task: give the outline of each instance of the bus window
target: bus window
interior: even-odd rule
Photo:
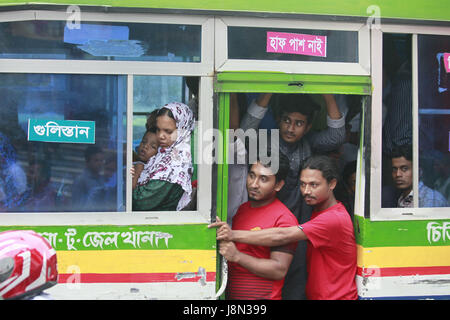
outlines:
[[[197,167],[193,160],[194,159],[195,131],[188,134],[186,147],[190,157],[185,159],[188,163],[182,168],[186,168],[186,172],[179,172],[184,176],[173,181],[166,179],[148,179],[144,181],[146,168],[143,163],[149,164],[151,158],[159,152],[163,152],[164,147],[158,135],[165,130],[158,122],[160,118],[158,111],[167,104],[174,102],[184,103],[192,114],[193,120],[197,121],[198,107],[198,91],[199,77],[166,76],[134,76],[133,83],[133,162],[137,171],[141,164],[141,175],[135,175],[133,179],[133,211],[161,211],[196,210],[196,195]],[[180,197],[184,197],[183,191],[187,192],[184,185],[178,179],[182,179],[190,185],[189,200],[183,208],[179,207]],[[177,128],[178,138],[182,132]],[[162,161],[169,167],[171,163]],[[156,190],[157,196],[152,193]],[[151,198],[151,202],[146,200]]]
[[[324,30],[295,29],[241,27],[229,26],[228,29],[228,55],[229,59],[252,59],[263,60],[308,61],[347,62],[358,62],[358,31]],[[289,54],[279,54],[282,52],[281,47],[292,48]],[[302,36],[307,37],[307,35],[313,35],[316,37],[303,39]],[[305,54],[310,48],[312,52],[309,54]],[[288,37],[292,34],[292,40]],[[267,48],[268,40],[270,48]]]
[[[419,207],[447,207],[450,199],[450,115],[449,109],[450,101],[450,79],[449,72],[450,36],[424,35],[418,35],[418,85],[419,135]]]
[[[195,25],[116,22],[84,22],[75,28],[67,25],[65,20],[61,21],[47,21],[21,21],[5,22],[0,24],[0,33],[6,46],[2,46],[0,53],[0,59],[56,59],[89,60],[144,61],[189,62],[201,63],[201,25]]]
[[[370,47],[370,33],[363,23],[326,23],[308,20],[299,20],[246,18],[245,21],[239,18],[223,16],[217,19],[215,30],[217,39],[223,39],[223,41],[216,41],[216,63],[219,71],[254,70],[306,74],[315,74],[370,75],[370,56],[368,48]]]
[[[412,152],[412,84],[411,35],[405,34],[393,34],[383,33],[383,100],[382,105],[383,111],[382,146],[382,207],[392,208],[397,207],[413,207],[412,195],[413,177]]]
[[[126,85],[124,76],[91,75],[38,74],[1,74],[0,79],[0,90],[5,98],[0,113],[0,212],[87,212],[91,211],[104,212],[125,211],[125,160],[126,124],[121,118],[126,115]]]

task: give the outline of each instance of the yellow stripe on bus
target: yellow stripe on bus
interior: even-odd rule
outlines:
[[[162,273],[197,272],[199,267],[204,268],[206,272],[215,272],[216,266],[216,250],[116,250],[94,251],[57,251],[58,269],[60,273],[71,273],[75,272],[84,273]]]
[[[375,247],[365,248],[359,245],[358,246],[358,258],[357,265],[360,267],[366,267],[375,266],[383,268],[396,267],[421,267],[444,266],[450,266],[450,246],[422,246],[400,247]]]

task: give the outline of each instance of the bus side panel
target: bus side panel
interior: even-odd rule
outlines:
[[[59,276],[57,285],[47,290],[55,299],[214,299],[216,282],[216,251],[215,230],[209,230],[206,225],[152,225],[150,226],[78,226],[16,227],[7,229],[32,229],[46,238],[56,250]]]
[[[358,248],[357,276],[358,294],[361,299],[450,299],[450,220],[392,221],[370,221],[361,217],[356,217],[355,224],[355,229]]]

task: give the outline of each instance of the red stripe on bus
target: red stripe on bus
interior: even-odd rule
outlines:
[[[357,268],[357,275],[365,277],[377,277],[400,276],[423,275],[435,275],[450,274],[450,266],[435,266],[431,267],[402,267],[394,268],[396,267],[388,268]]]
[[[200,280],[201,276],[192,276],[186,273],[182,274],[172,273],[148,273],[150,274],[142,273],[116,273],[112,274],[96,273],[84,273],[80,274],[59,274],[58,283],[132,283],[165,282],[196,282]],[[216,272],[206,272],[206,281],[216,281]]]

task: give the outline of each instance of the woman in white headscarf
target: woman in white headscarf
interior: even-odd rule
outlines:
[[[142,168],[136,168],[135,174],[139,176],[137,186],[133,191],[133,210],[146,211],[154,210],[163,211],[170,211],[181,210],[190,202],[192,190],[191,178],[193,171],[190,140],[194,125],[193,113],[187,105],[175,102],[166,105],[159,110],[156,115],[156,128],[159,145],[158,151]]]

